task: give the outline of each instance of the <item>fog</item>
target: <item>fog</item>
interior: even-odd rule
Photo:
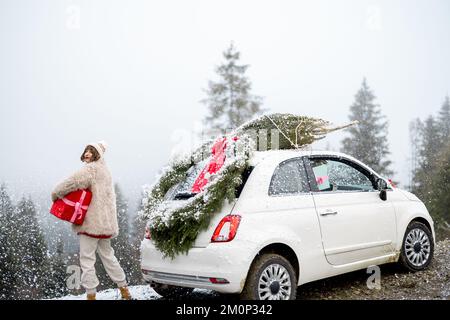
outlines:
[[[287,112],[318,117],[340,124],[348,121],[349,107],[365,76],[389,122],[389,142],[395,178],[403,186],[409,183],[409,148],[408,125],[410,120],[437,112],[450,89],[450,1],[248,1],[178,1],[44,0],[38,1],[0,0],[0,182],[6,182],[15,200],[25,194],[50,203],[50,192],[55,184],[82,166],[79,157],[87,142],[105,140],[110,144],[105,156],[115,180],[123,189],[132,206],[136,205],[142,185],[152,183],[156,174],[167,161],[173,150],[189,143],[207,111],[201,100],[208,82],[215,79],[214,67],[222,61],[222,53],[232,41],[240,52],[242,63],[250,64],[248,75],[253,84],[252,93],[265,97],[263,106],[271,112]],[[339,150],[344,133],[335,133],[314,147]]]

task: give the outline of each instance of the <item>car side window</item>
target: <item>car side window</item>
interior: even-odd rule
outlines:
[[[312,170],[316,181],[317,187],[319,191],[371,191],[376,190],[369,176],[361,170],[360,170],[346,162],[332,159],[312,158],[310,161]]]
[[[309,186],[306,172],[303,163],[301,159],[297,158],[297,159],[290,160],[283,162],[276,168],[272,177],[269,189],[269,195],[293,195],[305,192],[309,192]]]

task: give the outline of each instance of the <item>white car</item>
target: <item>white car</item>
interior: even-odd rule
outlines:
[[[141,245],[141,266],[144,278],[162,296],[191,292],[193,288],[211,289],[218,292],[241,294],[242,299],[295,299],[297,287],[305,283],[385,263],[398,262],[408,269],[414,271],[425,269],[432,261],[435,238],[433,221],[423,203],[412,193],[396,188],[370,168],[352,157],[341,153],[318,151],[279,150],[256,152],[250,160],[251,170],[245,174],[243,186],[232,204],[225,203],[221,211],[214,216],[208,229],[200,233],[193,248],[185,255],[178,255],[173,260],[166,258],[155,248],[148,231]],[[169,206],[171,202],[187,201],[183,200],[167,200]]]

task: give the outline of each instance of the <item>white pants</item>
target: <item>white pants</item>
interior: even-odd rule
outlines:
[[[96,252],[98,253],[105,269],[112,280],[116,283],[119,288],[127,285],[125,274],[114,254],[114,250],[111,246],[111,239],[100,239],[91,237],[84,235],[80,235],[80,264],[82,271],[81,280],[81,284],[85,289],[87,293],[95,293],[99,282],[95,272]]]

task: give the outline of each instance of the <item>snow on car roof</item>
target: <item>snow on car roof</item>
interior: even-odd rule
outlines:
[[[326,155],[340,157],[348,159],[353,161],[370,170],[368,171],[374,172],[374,170],[369,167],[353,157],[349,155],[340,152],[324,150],[316,150],[294,149],[287,150],[276,150],[258,151],[254,152],[254,153],[250,160],[250,165],[254,166],[263,161],[269,159],[281,161],[285,160],[290,158],[303,156],[322,155]]]
[[[312,151],[302,150],[269,150],[265,151],[255,151],[250,159],[250,163],[251,165],[255,165],[267,159],[276,159],[281,161],[292,157],[299,156],[310,155]]]

